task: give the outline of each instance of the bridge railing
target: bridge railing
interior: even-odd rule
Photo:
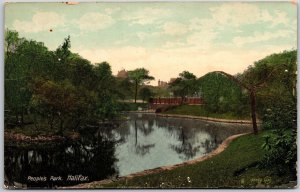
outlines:
[[[173,97],[175,98],[150,98],[149,103],[153,105],[178,105],[182,103],[182,104],[197,105],[203,104],[203,99],[198,97],[193,97],[183,98],[183,101],[182,98],[177,98]]]

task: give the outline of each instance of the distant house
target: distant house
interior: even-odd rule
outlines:
[[[124,69],[120,70],[122,71],[118,71],[117,76],[119,78],[128,78],[128,72]]]
[[[170,78],[169,84],[174,82],[177,78]]]
[[[158,80],[158,87],[167,87],[168,85],[168,83],[167,82]]]

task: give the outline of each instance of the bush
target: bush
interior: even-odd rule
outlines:
[[[292,101],[286,101],[282,100],[280,101],[276,101],[278,102],[271,104],[274,106],[268,107],[263,111],[265,112],[262,119],[263,121],[263,128],[266,129],[285,129],[296,128],[297,126],[297,114],[296,103]]]
[[[273,131],[273,134],[272,134],[265,136],[265,141],[263,145],[262,144],[262,148],[266,150],[267,152],[264,157],[264,158],[260,164],[263,167],[273,167],[275,171],[276,171],[278,175],[286,174],[290,173],[296,176],[296,170],[297,152],[297,148],[296,139],[297,135],[296,130],[290,130],[278,129]]]
[[[265,141],[262,147],[267,151],[261,164],[262,167],[273,167],[278,175],[287,174],[291,174],[296,176],[297,147],[296,143],[297,133],[297,113],[296,104],[294,100],[290,99],[279,99],[270,103],[268,108],[264,109],[265,113],[263,117],[263,129],[273,129],[272,134],[265,136]]]

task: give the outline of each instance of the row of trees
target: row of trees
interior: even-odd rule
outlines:
[[[138,87],[146,81],[154,78],[148,75],[147,69],[140,68],[129,72],[129,79],[118,79],[113,76],[110,65],[106,62],[92,64],[87,60],[78,55],[70,51],[71,44],[70,37],[67,37],[59,47],[54,51],[50,51],[42,43],[20,37],[16,31],[5,30],[5,121],[7,126],[14,126],[18,125],[22,127],[27,124],[34,124],[36,129],[47,127],[51,129],[57,130],[61,135],[66,128],[77,129],[79,126],[100,121],[111,120],[118,115],[119,109],[118,100],[123,98],[126,94],[131,93],[134,87],[134,95],[136,100]],[[142,95],[147,95],[147,91],[144,90]]]

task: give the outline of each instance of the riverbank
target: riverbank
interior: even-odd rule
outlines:
[[[200,116],[188,115],[169,114],[165,113],[158,113],[155,115],[163,117],[173,117],[178,118],[195,119],[209,121],[218,122],[227,123],[231,123],[248,124],[252,124],[252,121],[250,120],[227,119],[216,118]],[[259,124],[262,122],[258,121],[256,122]]]
[[[7,142],[17,142],[21,141],[28,142],[40,142],[59,141],[63,141],[67,139],[75,140],[79,138],[80,136],[80,134],[75,132],[70,132],[66,135],[65,136],[53,135],[40,135],[32,136],[26,135],[22,133],[17,133],[9,131],[5,131],[4,134],[4,141]]]
[[[257,163],[264,157],[264,150],[260,149],[264,140],[264,136],[270,133],[269,131],[264,131],[256,135],[251,134],[240,136],[242,135],[236,135],[228,138],[214,151],[206,156],[198,159],[181,164],[153,169],[115,179],[106,180],[73,186],[72,188],[255,188],[288,187],[288,185],[281,185],[287,183],[291,180],[291,176],[285,175],[280,177],[275,174],[272,168],[266,169],[257,168]]]
[[[153,110],[142,110],[140,111],[125,111],[125,113],[139,113],[144,114],[142,113],[151,114],[155,114],[155,115],[160,117],[164,117],[169,118],[167,117],[179,118],[192,119],[208,121],[225,123],[229,123],[246,124],[252,124],[252,121],[250,120],[231,119],[229,119],[215,118],[202,116],[188,115],[177,114],[159,113],[155,113],[155,111]],[[257,120],[257,124],[261,124],[261,121],[259,120]]]
[[[183,115],[194,116],[198,116],[202,118],[220,119],[231,120],[241,120],[250,121],[251,119],[249,114],[243,114],[237,115],[229,112],[218,114],[220,113],[211,113],[206,110],[203,106],[189,105],[182,105],[178,106],[175,106],[170,108],[163,112],[162,113],[162,114],[175,115]]]

